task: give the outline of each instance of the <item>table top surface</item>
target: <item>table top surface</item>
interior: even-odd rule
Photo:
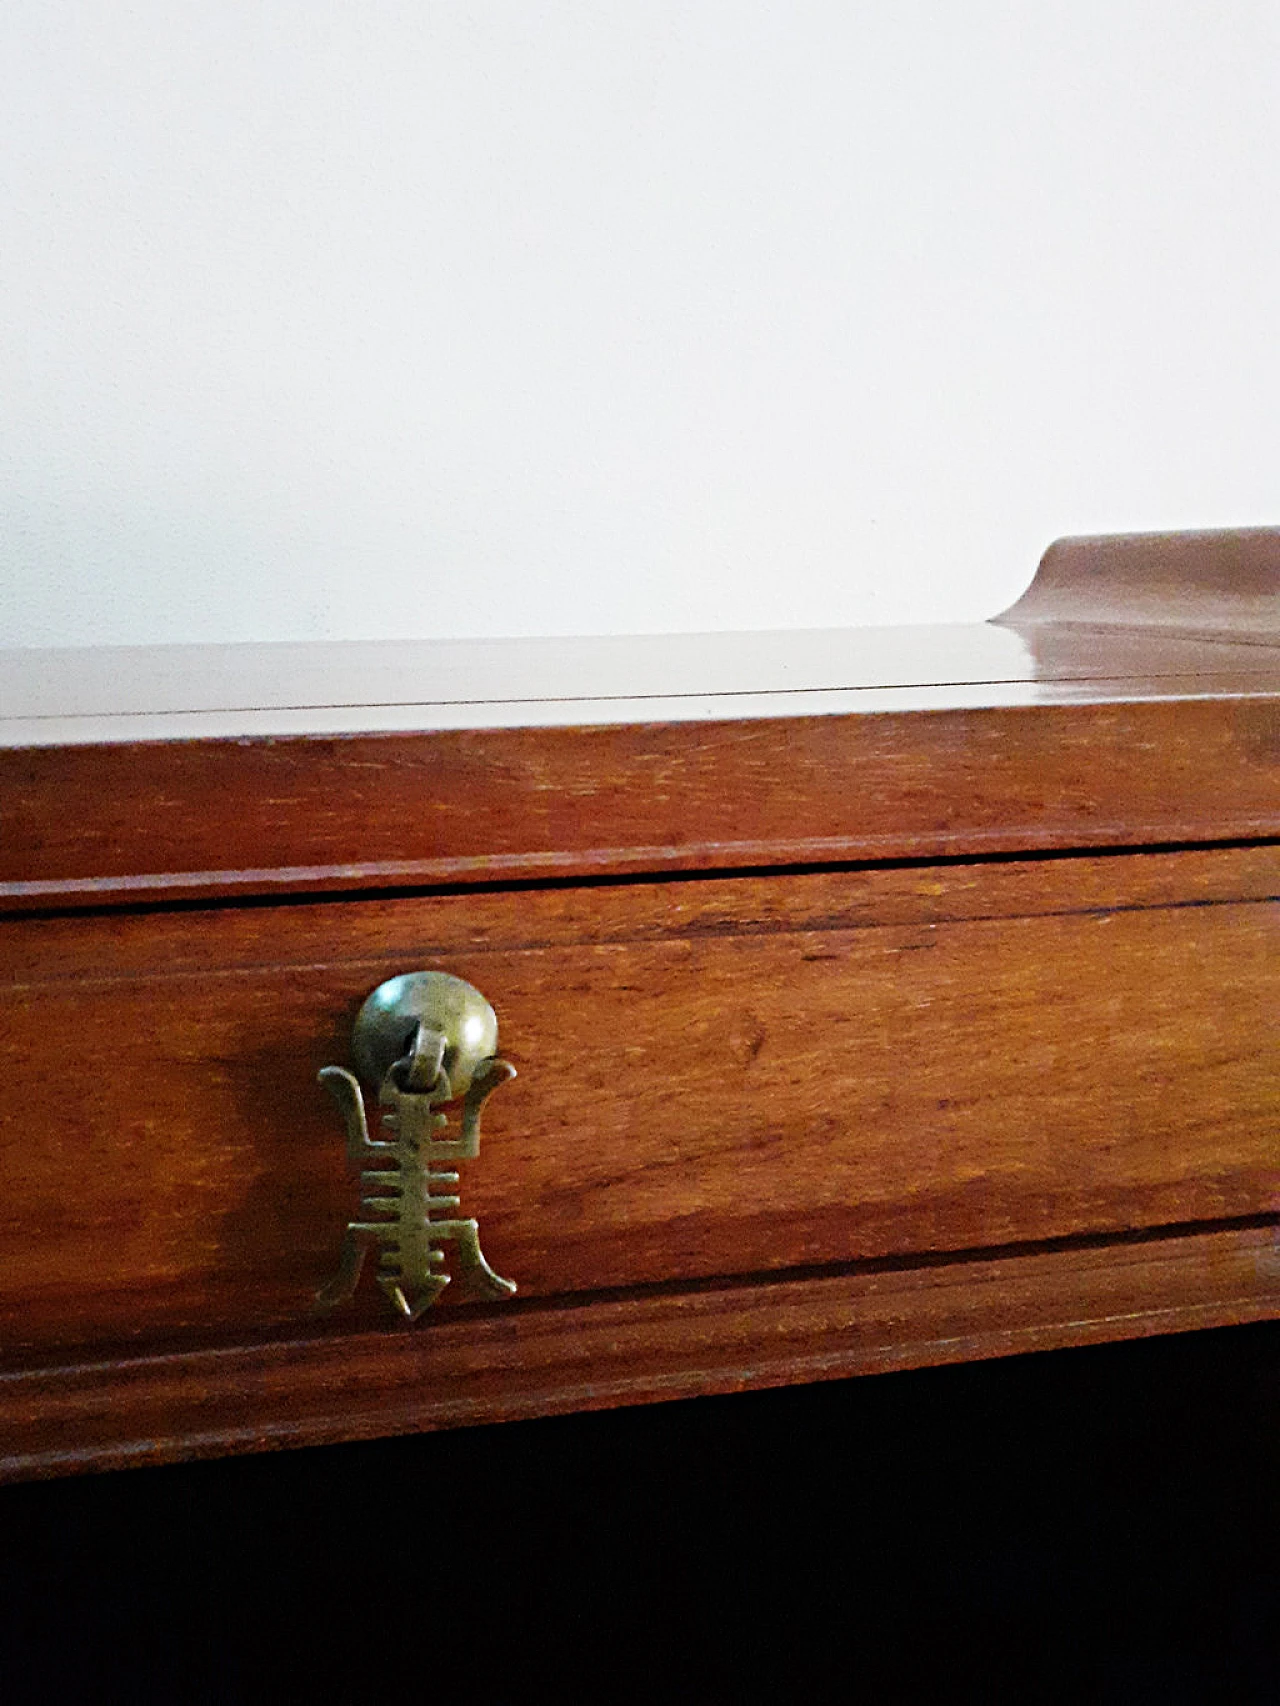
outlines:
[[[1048,551],[1027,594],[993,621],[950,625],[581,638],[430,640],[0,650],[0,747],[162,740],[706,721],[1158,699],[1255,696],[1280,692],[1280,529],[1066,541]]]

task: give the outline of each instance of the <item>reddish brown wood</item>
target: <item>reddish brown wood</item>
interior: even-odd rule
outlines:
[[[1176,629],[1183,635],[1275,645],[1280,624],[1280,527],[1065,538],[1046,551],[1031,587],[999,621],[1020,630],[1047,625]]]
[[[86,1363],[0,1377],[0,1478],[12,1479],[325,1442],[840,1377],[1257,1320],[1280,1312],[1280,1229],[1275,1225],[1159,1238],[1096,1248],[1043,1249],[907,1268],[886,1268],[545,1305],[515,1305],[434,1323],[428,1332],[393,1330]]]
[[[1280,1304],[1277,1002],[1280,782],[1279,534],[1202,540],[1071,541],[1053,549],[997,646],[958,639],[955,693],[931,682],[870,714],[767,716],[369,735],[46,746],[0,751],[0,1005],[5,1037],[0,1122],[0,1459],[12,1475],[447,1425],[1261,1318]],[[346,1059],[355,1008],[384,976],[427,965],[460,972],[491,995],[521,1075],[487,1111],[484,1149],[462,1180],[491,1260],[523,1288],[507,1308],[440,1307],[435,1320],[402,1332],[375,1292],[326,1322],[306,1313],[355,1201],[335,1114],[314,1080],[319,1065]],[[998,653],[1026,664],[986,698],[978,660]],[[129,903],[257,897],[290,903],[131,909]],[[455,886],[464,892],[358,898],[362,890]]]
[[[0,861],[0,902],[22,906],[503,881],[1280,837],[1280,697],[1268,696],[725,723],[455,732],[418,735],[0,751],[0,789],[8,814]]]
[[[53,1347],[137,1343],[188,1332],[253,1332],[304,1321],[356,1202],[333,1109],[314,1081],[319,1065],[348,1059],[351,1018],[367,992],[388,974],[429,965],[471,978],[495,1003],[520,1079],[493,1101],[484,1150],[463,1181],[491,1260],[530,1297],[1249,1215],[1274,1208],[1280,1057],[1275,1020],[1280,908],[1257,897],[1280,890],[1280,857],[1265,849],[490,895],[8,924],[0,935],[10,980],[3,1007],[10,1042],[0,1166],[0,1316],[9,1362]],[[386,1305],[370,1286],[351,1318],[373,1325]]]
[[[1007,630],[1045,621],[1021,605],[996,622],[857,629],[537,640],[354,642],[0,650],[0,745],[17,746],[307,734],[749,718],[762,716],[1069,702],[1090,682],[1092,699],[1107,698],[1106,682],[1129,677],[1138,696],[1186,693],[1189,681],[1213,681],[1218,691],[1246,691],[1274,668],[1275,633],[1253,625],[1200,636],[1169,625],[1093,622],[1090,644],[1065,652],[1060,669],[1038,665]]]
[[[992,625],[920,632],[921,665],[913,671],[909,641],[895,642],[895,678],[916,686],[840,715],[787,715],[788,694],[765,695],[780,714],[665,721],[661,696],[636,721],[602,726],[446,728],[428,732],[130,742],[127,715],[89,719],[95,744],[0,748],[0,907],[21,908],[845,862],[1280,837],[1280,529],[1063,542],[1049,550],[1031,589],[1000,621],[1026,649],[1003,686],[993,682]],[[345,693],[331,648],[319,648],[309,678],[305,648],[287,648],[303,706]],[[853,635],[849,674],[822,683],[852,689],[876,674]],[[12,653],[0,664],[18,695],[30,663]],[[129,707],[127,671],[113,705]],[[171,687],[176,665],[156,666]]]

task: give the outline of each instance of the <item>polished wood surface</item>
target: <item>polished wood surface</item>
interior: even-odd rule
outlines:
[[[321,1065],[349,1061],[351,1024],[361,1000],[386,975],[426,966],[467,977],[494,1003],[519,1078],[491,1102],[481,1157],[462,1169],[465,1211],[479,1216],[487,1257],[527,1298],[1256,1215],[1274,1207],[1280,1045],[1274,1010],[1280,910],[1280,858],[1271,850],[830,874],[22,923],[2,929],[9,1059],[0,1184],[0,1330],[9,1355],[303,1322],[357,1202],[333,1108],[314,1080]],[[369,1284],[350,1316],[372,1327],[386,1304]],[[50,1085],[53,1038],[70,1060],[64,1085]]]
[[[893,1264],[759,1281],[567,1300],[553,1308],[513,1304],[432,1321],[430,1328],[305,1337],[117,1359],[108,1365],[79,1361],[0,1378],[0,1480],[266,1450],[867,1374],[1273,1318],[1280,1313],[1280,1248],[1275,1225],[1202,1231],[1088,1247],[1021,1250],[927,1264]]]
[[[0,650],[0,747],[190,739],[726,720],[1071,703],[1275,690],[1280,642],[1280,528],[1063,541],[1049,548],[1026,595],[995,621],[912,627],[568,638]]]
[[[373,642],[0,651],[0,747],[307,735],[730,720],[1108,701],[1118,696],[1144,698],[1264,691],[1276,672],[1276,636],[1253,619],[1248,630],[1191,633],[1169,627],[1050,619],[1030,597],[993,622],[940,626],[541,640]],[[1042,644],[1048,627],[1061,631],[1055,648]]]
[[[1280,835],[1280,530],[1062,543],[1049,551],[1029,592],[997,622],[946,629],[368,647],[161,648],[147,653],[4,654],[0,659],[0,907],[45,907],[398,888],[1270,838]],[[224,738],[184,739],[221,715]]]
[[[0,1462],[14,1475],[615,1403],[1275,1315],[1280,1205],[1277,943],[1280,887],[1280,699],[1275,538],[1257,533],[1187,540],[1067,541],[1050,552],[1024,600],[975,634],[858,641],[848,675],[831,636],[804,638],[821,703],[787,681],[789,650],[725,645],[707,662],[715,693],[686,703],[697,640],[631,658],[668,671],[654,699],[582,699],[539,715],[496,703],[468,718],[464,667],[447,716],[396,731],[346,704],[355,732],[336,735],[320,701],[267,707],[295,733],[186,740],[190,717],[215,716],[216,659],[186,681],[172,656],[137,675],[145,723],[93,701],[120,662],[98,659],[66,726],[30,697],[0,751],[0,1014],[5,1036],[0,1122]],[[461,1182],[490,1260],[522,1287],[509,1307],[441,1306],[436,1319],[404,1332],[376,1292],[323,1321],[309,1312],[355,1202],[338,1123],[314,1073],[347,1058],[355,1008],[386,975],[427,967],[459,972],[493,999],[518,1077],[486,1110],[484,1148]],[[608,664],[560,643],[581,689],[607,687]],[[240,716],[259,657],[228,682]],[[395,691],[410,691],[418,662],[404,654]],[[157,717],[168,739],[128,739]]]
[[[1019,631],[1052,624],[1086,625],[1096,630],[1127,626],[1158,632],[1176,630],[1181,636],[1275,646],[1280,625],[1280,527],[1257,528],[1066,538],[1049,547],[1028,590],[998,621]]]
[[[448,731],[436,734],[0,751],[0,791],[7,803],[6,834],[0,846],[0,904],[37,908],[609,876],[1272,838],[1280,834],[1280,679],[1275,693],[1255,696],[995,710],[540,730]]]

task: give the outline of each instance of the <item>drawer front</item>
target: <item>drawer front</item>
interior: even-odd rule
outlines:
[[[486,1257],[527,1299],[1254,1217],[1280,1208],[1277,854],[1262,849],[789,876],[10,922],[2,928],[7,1069],[0,1136],[0,1328],[8,1364],[74,1347],[209,1343],[310,1324],[312,1294],[332,1273],[357,1196],[335,1110],[315,1079],[323,1064],[349,1064],[352,1018],[370,988],[392,974],[431,967],[468,978],[498,1009],[501,1048],[520,1072],[486,1107],[481,1156],[462,1166],[462,1213],[478,1217]],[[396,1326],[369,1280],[332,1328]]]

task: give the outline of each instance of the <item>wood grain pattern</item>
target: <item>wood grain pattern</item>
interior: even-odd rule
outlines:
[[[538,642],[474,663],[475,679],[508,676],[526,693],[631,692],[652,674],[657,697],[609,712],[599,698],[554,712],[566,726],[433,727],[406,701],[402,732],[361,733],[360,705],[349,705],[351,733],[254,738],[129,740],[135,678],[158,696],[134,708],[183,704],[181,659],[158,653],[115,679],[100,659],[87,702],[114,712],[76,727],[75,739],[110,743],[5,747],[0,703],[0,908],[122,903],[1280,838],[1280,529],[1065,541],[1048,551],[1030,591],[996,623],[744,648],[748,636],[636,641],[645,656],[620,667],[619,684],[588,642]],[[191,704],[244,706],[252,682],[275,704],[295,705],[291,729],[353,691],[331,647],[283,649],[286,684],[255,648],[251,667],[234,648],[220,662],[201,650]],[[32,653],[0,658],[0,699],[44,708],[54,705],[45,667]],[[823,703],[824,716],[788,713],[788,691],[866,682],[905,689]],[[388,693],[422,695],[434,671],[410,646],[387,651]],[[701,648],[725,701],[676,708]],[[468,684],[470,666],[453,661],[445,672],[457,701],[499,689]],[[375,656],[351,666],[368,692]]]
[[[590,705],[564,727],[482,726],[268,738],[30,745],[0,750],[0,1473],[22,1475],[550,1412],[1261,1318],[1279,1307],[1280,531],[1204,538],[1062,542],[1001,624],[894,645],[868,667],[921,686],[784,716],[785,657],[761,702],[714,718],[693,702],[636,714]],[[427,965],[460,973],[491,996],[521,1076],[487,1109],[484,1149],[461,1183],[492,1263],[522,1286],[507,1307],[442,1306],[435,1321],[403,1331],[371,1286],[349,1313],[319,1321],[307,1314],[356,1198],[318,1067],[347,1059],[354,1010],[377,981]],[[205,658],[204,699],[216,697],[218,660]],[[722,648],[726,682],[751,653]],[[396,665],[411,688],[421,661],[405,652]]]
[[[480,1219],[487,1256],[531,1297],[1253,1215],[1275,1208],[1280,1061],[1275,1014],[1280,862],[1266,850],[852,873],[10,923],[0,933],[10,1051],[0,1158],[0,1319],[10,1362],[51,1348],[149,1342],[190,1332],[260,1331],[303,1320],[355,1201],[331,1107],[314,1082],[319,1066],[348,1059],[351,1018],[363,997],[386,975],[427,965],[469,977],[494,1001],[519,1080],[493,1100],[482,1157],[465,1168],[464,1203]],[[373,1325],[385,1305],[372,1287],[350,1318]],[[65,1050],[71,1066],[62,1085],[49,1072]]]
[[[0,795],[6,804],[6,833],[0,845],[0,903],[12,908],[558,878],[1272,838],[1280,837],[1280,695],[692,725],[457,731],[420,735],[0,751]]]
[[[908,1268],[886,1268],[539,1305],[520,1304],[436,1322],[429,1331],[368,1332],[70,1365],[0,1377],[0,1480],[344,1440],[832,1378],[1264,1319],[1280,1311],[1280,1224],[1142,1240],[1099,1248],[1042,1249]]]

